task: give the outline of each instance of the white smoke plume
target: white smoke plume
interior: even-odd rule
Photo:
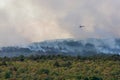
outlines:
[[[33,42],[46,40],[53,39],[72,38],[78,39],[85,38],[94,38],[116,37],[120,37],[120,31],[119,33],[120,26],[120,22],[119,24],[120,18],[120,11],[119,9],[120,5],[120,1],[118,0],[99,0],[101,1],[95,0],[46,0],[0,0],[0,46],[17,45],[17,44]],[[80,29],[79,27],[80,25],[84,25],[85,27]]]

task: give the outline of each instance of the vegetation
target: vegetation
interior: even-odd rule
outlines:
[[[107,55],[104,54],[100,55],[96,55],[87,57],[77,56],[72,56],[54,55],[32,55],[28,57],[26,57],[22,55],[18,57],[8,58],[9,57],[0,58],[0,80],[120,80],[120,55]]]

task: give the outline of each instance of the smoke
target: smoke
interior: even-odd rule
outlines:
[[[118,0],[112,1],[114,0],[102,0],[98,1],[94,0],[91,1],[87,0],[23,0],[19,1],[13,0],[0,0],[0,45],[2,46],[15,45],[39,41],[47,40],[52,39],[71,38],[79,39],[84,38],[97,38],[116,37],[120,37],[119,29],[120,25],[119,20],[120,22],[120,11],[119,9],[120,5],[120,1]],[[79,26],[82,25],[86,27],[80,29]]]

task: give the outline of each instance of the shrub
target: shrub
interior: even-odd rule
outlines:
[[[12,76],[12,72],[10,71],[6,71],[4,77],[5,75],[5,79],[7,79],[11,77]]]
[[[37,71],[37,74],[47,74],[47,75],[51,72],[47,69],[41,69]]]
[[[100,78],[93,76],[92,78],[91,76],[89,80],[102,80],[104,79]]]
[[[57,61],[52,65],[56,67],[60,67],[60,65],[58,61]]]

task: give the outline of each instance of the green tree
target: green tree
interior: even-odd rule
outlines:
[[[11,77],[12,76],[12,72],[10,71],[6,71],[4,77],[5,75],[5,79],[7,79]]]
[[[23,62],[25,58],[23,55],[20,55],[19,57],[19,61]]]
[[[54,62],[53,66],[58,67],[60,67],[60,65],[58,61],[55,61],[55,64]]]

